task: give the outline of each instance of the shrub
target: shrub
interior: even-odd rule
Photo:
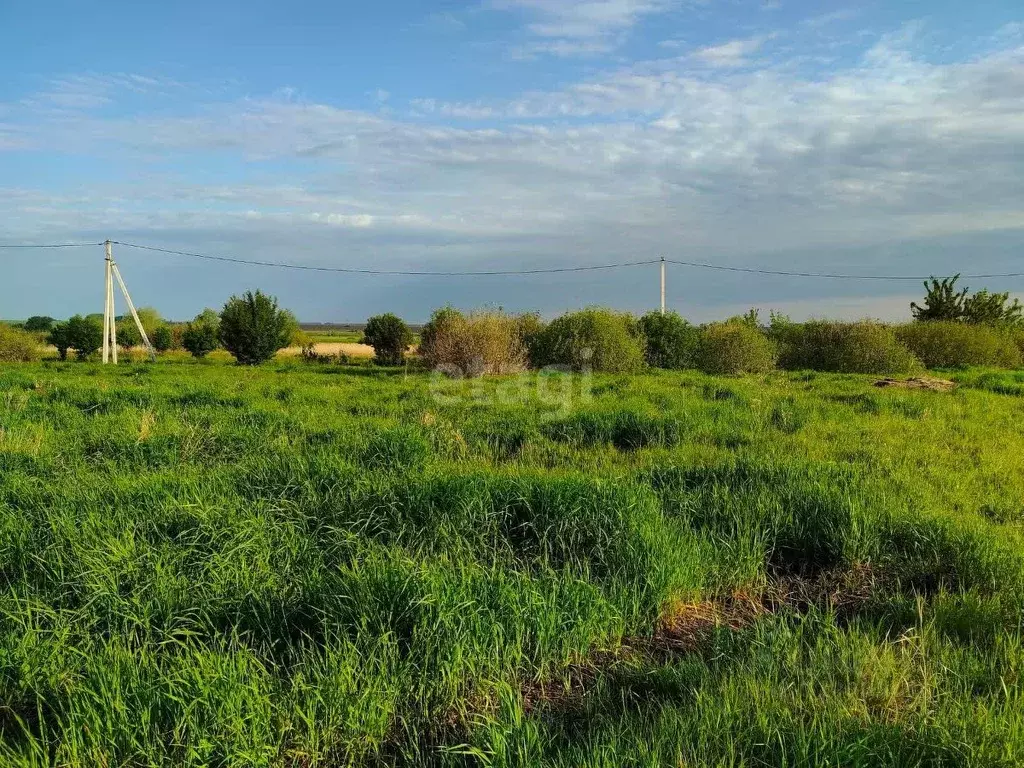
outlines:
[[[40,355],[39,345],[36,338],[32,333],[0,323],[0,362],[31,362],[39,359]]]
[[[142,344],[142,338],[132,317],[129,315],[117,318],[115,327],[118,345],[126,352]]]
[[[466,315],[450,307],[435,311],[421,334],[420,354],[430,367],[443,367],[467,376],[510,373],[522,370],[526,367],[527,357],[516,317],[497,311],[476,312]]]
[[[793,324],[778,332],[776,340],[781,343],[779,366],[791,370],[810,369],[820,371],[846,373],[903,374],[920,369],[921,363],[897,338],[892,328],[872,321],[848,322],[813,321],[802,324]]]
[[[929,368],[951,368],[971,366],[991,366],[1014,367],[1021,365],[1021,351],[1009,332],[984,325],[950,321],[929,321],[907,324],[899,327],[896,332],[898,338]]]
[[[601,308],[590,308],[581,311],[564,315],[551,322],[544,330],[537,342],[537,364],[541,366],[554,365],[563,365],[577,371],[588,368],[598,372],[632,372],[641,369],[644,364],[644,346],[636,322],[628,315]]]
[[[103,327],[101,321],[94,316],[87,316],[75,315],[65,322],[55,324],[47,338],[48,343],[56,347],[61,360],[66,360],[68,349],[73,349],[76,354],[76,359],[83,360],[101,348],[103,341]]]
[[[398,365],[402,363],[406,350],[412,342],[412,334],[407,325],[398,317],[391,313],[387,313],[369,318],[364,331],[363,343],[374,347],[375,358],[378,363],[384,365]]]
[[[702,330],[696,361],[697,368],[707,373],[721,374],[762,373],[771,370],[775,365],[777,354],[775,343],[761,332],[746,322],[727,322],[709,325]]]
[[[540,352],[540,346],[545,326],[538,312],[521,314],[517,319],[517,323],[519,335],[526,352],[529,363],[532,367],[540,367],[538,363]]]
[[[174,340],[173,333],[169,325],[165,324],[161,324],[156,329],[151,340],[155,350],[159,352],[165,352],[171,349],[174,345]]]
[[[182,335],[182,347],[196,358],[203,358],[219,346],[219,337],[220,319],[216,312],[210,309],[206,309],[191,322],[186,325]]]
[[[288,346],[298,327],[294,317],[290,312],[279,309],[276,298],[268,296],[257,290],[254,294],[250,291],[240,297],[232,296],[221,311],[219,336],[221,343],[236,359],[239,364],[258,365],[272,358],[278,350]]]
[[[700,341],[700,331],[675,312],[662,313],[652,312],[643,316],[639,321],[639,327],[645,341],[646,361],[652,367],[668,369],[680,369],[693,367],[695,357]]]

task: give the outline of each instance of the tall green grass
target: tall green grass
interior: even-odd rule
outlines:
[[[775,373],[757,380],[678,373],[565,379],[572,387],[518,388],[519,401],[508,402],[510,379],[479,380],[463,398],[436,400],[426,375],[371,369],[312,369],[288,364],[253,371],[209,362],[119,367],[45,363],[0,367],[0,765],[319,766],[358,765],[1014,765],[1024,754],[1021,689],[1024,570],[1024,438],[1019,429],[1021,403],[1011,372],[965,372],[955,393],[875,390],[869,377]],[[663,648],[664,629],[738,600],[762,606],[742,621]],[[843,585],[864,572],[873,579],[854,595]]]

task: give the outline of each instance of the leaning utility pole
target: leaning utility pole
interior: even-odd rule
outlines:
[[[662,315],[664,315],[666,311],[666,302],[665,298],[666,282],[666,261],[663,255],[660,262],[661,292],[661,297],[660,310]]]
[[[155,351],[144,329],[117,265],[112,256],[112,243],[108,239],[105,243],[105,278],[106,300],[104,314],[104,338],[102,358],[104,364],[111,362],[117,365],[117,350],[114,290],[113,284],[116,280],[140,334],[142,340],[149,353],[151,360],[155,360]]]

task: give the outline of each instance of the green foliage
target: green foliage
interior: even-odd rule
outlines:
[[[0,323],[0,362],[31,362],[39,359],[40,355],[39,344],[35,335],[28,331],[12,327],[6,324]]]
[[[126,351],[142,345],[142,338],[131,314],[116,318],[116,330],[117,342],[120,347]]]
[[[23,326],[26,331],[35,332],[49,332],[57,321],[53,318],[48,316],[32,316],[27,319]]]
[[[187,324],[182,334],[182,347],[197,359],[202,358],[219,347],[220,329],[220,317],[213,309],[205,309],[191,322]]]
[[[466,315],[451,307],[446,307],[435,311],[421,333],[420,356],[431,367],[457,377],[474,377],[486,374],[503,374],[521,371],[527,366],[527,355],[517,318],[500,311],[480,311]]]
[[[938,280],[934,278],[924,283],[927,292],[924,305],[920,306],[912,301],[911,306],[913,317],[919,321],[963,321],[967,323],[1012,326],[1024,326],[1024,308],[1017,299],[1009,303],[1009,292],[999,293],[990,293],[986,288],[970,295],[968,287],[959,291],[955,291],[955,285],[960,276]]]
[[[646,359],[648,366],[666,369],[682,369],[695,367],[695,360],[700,341],[700,331],[675,312],[660,313],[652,312],[641,317],[638,324],[645,341]]]
[[[644,367],[644,346],[637,324],[631,316],[600,308],[589,308],[584,310],[563,315],[549,323],[540,335],[536,347],[537,364],[541,366],[565,366],[574,371],[590,370],[596,372],[636,372]]]
[[[963,318],[967,323],[1012,326],[1020,327],[1024,325],[1024,307],[1017,298],[1009,304],[1009,293],[990,293],[986,290],[980,290],[966,299],[963,306]]]
[[[58,354],[61,360],[66,359],[68,350],[74,350],[76,354],[76,359],[83,360],[96,352],[103,346],[103,330],[102,321],[94,316],[86,316],[76,315],[64,322],[58,323],[52,328],[47,341],[57,348]]]
[[[157,352],[166,352],[173,348],[174,344],[174,336],[171,326],[165,323],[161,323],[155,330],[151,339],[151,343]]]
[[[806,369],[829,372],[847,373],[906,374],[921,369],[921,363],[897,338],[891,327],[871,321],[849,322],[812,321],[802,324],[792,324],[775,332],[775,338],[781,342],[780,367],[792,370]]]
[[[520,314],[517,318],[517,324],[518,332],[522,345],[526,349],[527,359],[530,366],[535,368],[541,367],[538,363],[545,324],[538,312]]]
[[[965,288],[960,291],[955,290],[955,285],[959,278],[959,274],[952,277],[939,280],[933,277],[930,281],[924,281],[926,293],[923,305],[919,305],[915,302],[911,302],[911,309],[914,319],[920,321],[955,321],[963,319],[964,303],[969,289]]]
[[[896,331],[899,340],[908,348],[929,368],[955,368],[973,366],[989,366],[1016,367],[1021,365],[1021,350],[1016,343],[1012,332],[983,325],[949,321],[943,322],[933,321],[902,325]]]
[[[375,358],[380,365],[400,365],[404,359],[405,353],[413,339],[412,333],[402,319],[391,313],[371,317],[367,322],[362,343],[370,345],[374,348]]]
[[[778,353],[775,343],[759,330],[747,322],[734,321],[709,325],[702,329],[700,341],[696,357],[696,367],[706,373],[727,374],[764,373],[774,369]]]
[[[240,297],[232,296],[220,312],[219,340],[226,350],[234,356],[240,365],[258,365],[271,359],[277,351],[289,345],[299,326],[289,311],[279,309],[276,298],[268,296],[257,290],[254,294],[251,290]]]
[[[137,314],[145,332],[151,341],[157,329],[162,323],[162,319],[160,313],[155,308],[149,307],[142,307],[137,309]]]

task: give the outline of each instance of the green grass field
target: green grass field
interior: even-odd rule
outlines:
[[[283,363],[256,369],[180,362],[110,368],[78,363],[2,366],[0,375],[0,766],[694,766],[1019,765],[1024,763],[1024,535],[1024,373],[964,372],[954,393],[876,389],[870,377],[777,373],[764,378],[718,378],[686,373],[580,378],[542,375],[440,386],[424,373]]]

